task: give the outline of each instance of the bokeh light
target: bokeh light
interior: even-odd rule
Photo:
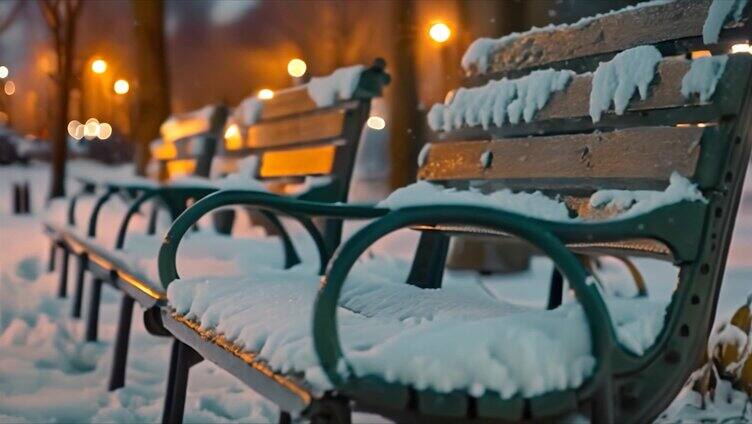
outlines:
[[[752,54],[752,49],[748,43],[739,43],[741,44],[736,44],[732,46],[731,51],[733,53],[748,53]]]
[[[367,126],[370,128],[377,130],[381,130],[385,128],[386,124],[385,120],[382,117],[378,116],[372,116],[368,118],[367,122]]]
[[[3,79],[8,77],[9,75],[9,69],[5,66],[0,66],[0,79]]]
[[[119,79],[114,83],[113,88],[115,93],[120,95],[125,94],[129,92],[129,84],[126,80],[122,79]]]
[[[446,24],[441,22],[437,22],[432,25],[429,30],[429,35],[431,39],[439,43],[443,43],[447,41],[451,35],[451,30]]]
[[[258,98],[261,99],[266,100],[270,99],[274,97],[274,93],[272,90],[264,88],[264,89],[259,90],[258,94]]]
[[[16,87],[14,82],[9,80],[5,82],[4,86],[4,90],[5,94],[9,96],[14,94],[16,90]]]
[[[298,58],[294,58],[288,62],[287,69],[289,75],[293,77],[302,77],[305,73],[307,69],[307,64],[303,60]]]
[[[98,129],[98,136],[101,140],[105,140],[109,138],[112,134],[112,128],[110,124],[106,123],[100,123]]]
[[[106,61],[102,59],[97,59],[91,62],[91,71],[97,74],[101,74],[103,73],[107,70],[107,66],[108,66]]]

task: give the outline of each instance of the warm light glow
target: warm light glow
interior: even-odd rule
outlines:
[[[3,79],[8,77],[9,75],[9,69],[5,66],[0,66],[0,79]]]
[[[71,120],[73,121],[70,121],[67,127],[68,134],[75,138],[76,131],[78,127],[82,125],[79,121],[75,120]]]
[[[696,51],[692,51],[691,54],[691,59],[695,59],[703,57],[707,57],[711,56],[711,52],[708,50],[700,50]]]
[[[385,120],[381,117],[377,116],[372,116],[368,118],[367,122],[367,126],[370,128],[377,130],[381,130],[385,128],[386,124]]]
[[[227,150],[236,150],[242,148],[243,143],[241,135],[240,130],[237,124],[232,124],[228,126],[224,134],[225,142],[225,146]]]
[[[118,79],[120,80],[115,81],[113,88],[116,94],[120,94],[120,95],[128,93],[129,89],[129,84],[126,80],[122,79]]]
[[[293,77],[302,77],[305,73],[307,69],[306,63],[302,60],[298,58],[294,58],[288,62],[287,69],[289,75]]]
[[[9,119],[7,113],[0,111],[0,125],[4,125],[7,124]]]
[[[258,93],[258,98],[261,99],[266,100],[270,99],[274,97],[274,93],[272,90],[268,89],[264,88],[266,89],[261,89]]]
[[[106,71],[108,66],[106,61],[102,59],[97,59],[91,62],[91,69],[94,73],[98,74],[102,74]]]
[[[177,154],[177,149],[175,145],[168,142],[152,147],[152,155],[155,159],[164,160],[174,158]]]
[[[450,38],[451,34],[451,30],[446,24],[441,22],[437,22],[432,25],[429,30],[429,35],[431,39],[439,43],[444,43]]]
[[[733,53],[748,53],[752,54],[752,49],[748,43],[742,43],[740,44],[736,44],[732,46],[731,51]]]
[[[16,90],[16,87],[14,82],[9,80],[5,82],[4,86],[4,90],[5,94],[10,96],[14,94]]]
[[[106,123],[101,123],[98,128],[98,136],[101,140],[105,140],[109,138],[112,134],[112,128],[110,124]]]

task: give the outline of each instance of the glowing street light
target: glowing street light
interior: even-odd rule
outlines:
[[[262,100],[266,100],[270,99],[274,97],[274,92],[269,89],[265,88],[260,90],[259,91],[257,97]]]
[[[9,69],[5,66],[0,66],[0,79],[3,79],[8,77],[9,75]]]
[[[288,62],[287,69],[289,75],[293,77],[302,77],[305,73],[307,69],[307,65],[303,60],[298,58],[294,58]]]
[[[84,136],[87,140],[91,140],[97,137],[99,130],[99,121],[95,118],[89,118],[84,125]]]
[[[129,92],[129,84],[126,80],[122,79],[119,79],[114,83],[113,88],[115,93],[121,95],[125,94]]]
[[[91,62],[91,71],[97,74],[101,74],[106,71],[108,66],[106,61],[102,59],[97,59]]]
[[[108,139],[112,134],[112,128],[110,124],[106,123],[101,123],[98,127],[98,133],[97,135],[99,139],[104,140]]]
[[[368,127],[377,130],[381,130],[385,128],[386,124],[385,120],[382,117],[378,116],[372,116],[370,117],[369,117],[366,123]]]
[[[444,22],[438,22],[431,25],[429,29],[429,35],[431,39],[438,43],[444,43],[450,38],[451,34],[451,30]]]

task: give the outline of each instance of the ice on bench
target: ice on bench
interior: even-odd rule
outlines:
[[[724,55],[720,56],[703,57],[693,60],[690,69],[683,78],[681,91],[684,97],[688,98],[694,94],[699,94],[701,102],[710,100],[715,91],[718,80],[723,75],[728,57]]]
[[[307,85],[307,92],[310,98],[315,102],[318,107],[323,107],[330,106],[340,100],[347,100],[351,98],[359,82],[360,76],[365,69],[362,64],[338,69],[328,76],[320,77],[313,77]]]
[[[706,44],[713,44],[718,42],[720,32],[724,24],[730,18],[735,22],[739,21],[742,17],[742,12],[748,0],[713,0],[709,8],[707,16],[703,26],[703,42]]]
[[[440,290],[427,290],[404,284],[409,264],[400,260],[378,257],[358,264],[343,290],[338,316],[339,330],[346,356],[357,376],[378,375],[388,380],[444,393],[454,390],[466,390],[476,397],[488,390],[497,391],[504,399],[517,395],[532,396],[550,391],[578,387],[593,371],[595,365],[585,316],[579,304],[571,302],[551,311],[522,307],[490,298],[485,293],[472,291],[465,285],[446,286]],[[256,267],[242,279],[200,279],[175,281],[168,289],[169,305],[187,318],[199,322],[202,328],[213,330],[247,351],[257,352],[274,369],[284,373],[303,372],[309,382],[320,388],[329,388],[313,349],[311,323],[314,303],[320,279],[312,272],[296,268],[286,272]],[[630,351],[640,355],[654,342],[663,325],[665,312],[663,305],[644,299],[624,299],[608,298],[607,303],[621,343]]]

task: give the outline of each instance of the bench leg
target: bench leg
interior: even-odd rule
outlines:
[[[284,411],[280,411],[280,415],[279,417],[278,424],[290,424],[292,423],[292,419],[290,414],[289,413]]]
[[[91,295],[89,299],[89,304],[86,327],[85,340],[88,342],[96,341],[98,337],[98,327],[99,311],[101,296],[101,292],[103,280],[99,278],[95,278],[93,281]]]
[[[167,390],[165,397],[165,406],[163,412],[162,422],[165,423],[175,424],[182,423],[184,411],[189,372],[191,367],[201,362],[203,359],[198,353],[189,346],[175,339],[172,352]]]
[[[60,270],[60,275],[58,291],[58,297],[63,298],[67,297],[67,285],[68,267],[70,252],[66,247],[62,247],[61,265]]]
[[[613,384],[610,380],[600,385],[600,386],[593,395],[591,417],[591,422],[595,423],[612,424],[614,423],[614,413]]]
[[[351,424],[351,418],[352,412],[347,398],[339,397],[330,397],[319,401],[314,409],[308,414],[311,424]]]
[[[76,283],[74,288],[71,315],[74,318],[81,318],[81,313],[83,290],[87,260],[86,255],[80,255],[78,258],[77,264]]]
[[[419,241],[408,277],[407,283],[422,288],[428,288],[432,289],[441,288],[442,281],[450,240],[450,236],[437,232],[423,232]]]
[[[109,387],[109,391],[113,391],[124,386],[130,331],[134,303],[134,299],[127,294],[123,293],[121,301],[120,313],[114,348],[112,366]]]
[[[56,264],[57,245],[55,241],[52,241],[51,244],[50,248],[50,252],[48,264],[48,272],[53,272],[55,268]]]
[[[554,268],[552,272],[550,283],[549,295],[547,309],[554,309],[562,304],[563,298],[563,277],[558,269]]]

